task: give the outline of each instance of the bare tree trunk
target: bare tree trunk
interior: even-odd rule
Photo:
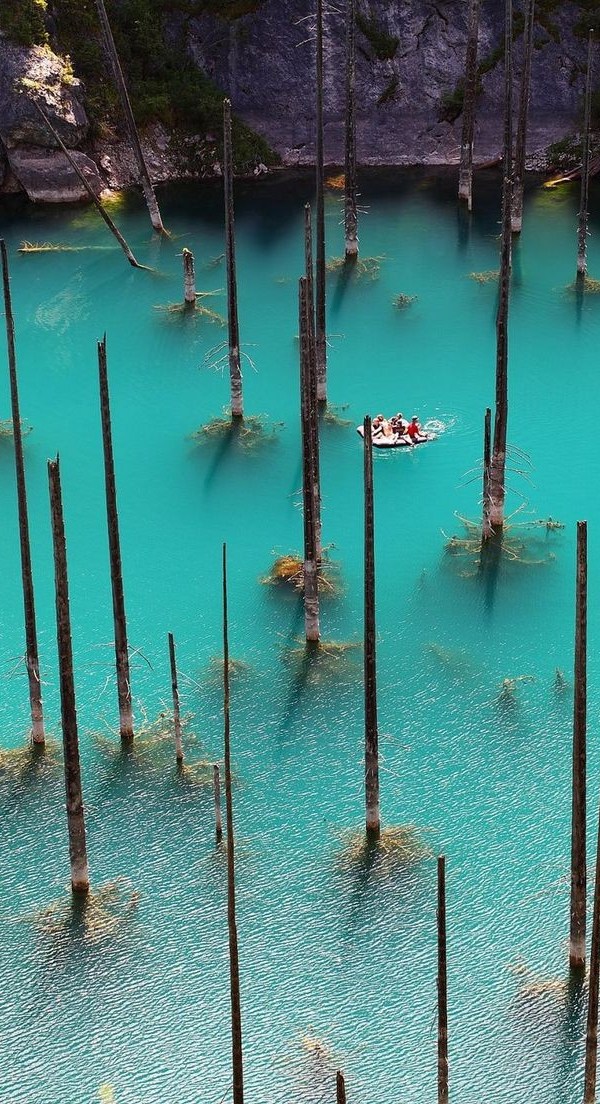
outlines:
[[[327,399],[326,374],[327,370],[326,317],[326,267],[325,234],[324,177],[324,135],[323,112],[323,0],[316,0],[316,352],[317,374],[317,397],[319,402],[326,403]]]
[[[582,170],[581,175],[581,187],[578,232],[578,243],[577,276],[578,281],[583,282],[587,274],[587,245],[589,214],[588,206],[589,200],[590,139],[591,123],[591,109],[593,66],[593,33],[591,29],[589,33],[587,74],[586,83]]]
[[[26,647],[26,664],[28,680],[31,720],[31,738],[34,744],[44,746],[45,736],[40,677],[30,539],[22,436],[16,363],[14,320],[12,310],[7,249],[4,240],[0,240],[6,329],[12,418],[14,441],[20,548]]]
[[[447,958],[446,935],[446,899],[445,856],[441,855],[438,859],[438,897],[437,920],[438,958],[437,993],[438,997],[438,1104],[448,1104],[449,1093],[448,1076],[448,1016],[447,993]]]
[[[347,0],[346,29],[346,118],[345,141],[345,256],[347,260],[354,260],[358,254],[357,168],[356,131],[356,0]]]
[[[499,298],[497,318],[496,397],[493,448],[490,469],[489,487],[491,535],[500,537],[504,526],[505,480],[508,406],[508,325],[511,267],[512,147],[512,0],[506,0],[505,55],[505,109],[502,220],[502,238]]]
[[[586,954],[586,731],[587,709],[587,522],[581,520],[577,525],[576,621],[575,630],[574,687],[572,801],[571,870],[570,928],[569,961],[571,969],[585,970]]]
[[[177,763],[183,763],[184,756],[183,751],[179,693],[174,638],[172,633],[168,633],[168,638],[172,691],[174,734],[176,757]]]
[[[342,1071],[337,1071],[336,1078],[336,1104],[346,1104],[346,1097],[345,1080]]]
[[[220,769],[218,764],[213,764],[213,788],[215,812],[215,833],[216,843],[219,844],[222,840],[223,833],[222,826],[221,799]]]
[[[85,822],[80,767],[71,635],[66,548],[62,502],[59,461],[58,456],[55,461],[48,461],[48,467],[55,576],[55,592],[62,731],[63,737],[66,803],[71,872],[71,885],[73,893],[87,893],[89,889],[89,874],[87,856]]]
[[[524,60],[520,91],[518,123],[517,128],[512,206],[511,227],[513,233],[520,233],[522,228],[525,169],[528,115],[531,87],[531,72],[532,68],[535,9],[535,0],[528,0],[525,29],[524,44]]]
[[[140,269],[147,267],[137,261],[125,239],[106,211],[98,197],[70,152],[65,145],[38,102],[34,98],[33,103],[53,138],[66,157],[70,165],[105,223],[118,242],[131,266]]]
[[[225,210],[226,258],[227,280],[229,360],[231,399],[231,413],[233,418],[243,418],[241,357],[238,315],[233,190],[233,165],[231,111],[231,105],[228,99],[223,100],[224,140],[223,169]]]
[[[224,757],[226,804],[227,842],[227,901],[230,972],[233,1086],[233,1104],[244,1104],[241,1008],[238,944],[235,903],[235,862],[230,743],[230,702],[229,667],[228,623],[226,546],[223,544],[223,632],[224,654]]]
[[[467,203],[468,211],[472,211],[473,153],[475,116],[478,80],[477,62],[480,0],[470,0],[469,9],[468,32],[465,70],[461,148],[458,199]]]
[[[108,534],[115,643],[115,653],[120,734],[123,741],[130,741],[134,739],[129,659],[120,544],[110,409],[107,370],[106,341],[105,337],[98,345],[99,383],[104,460]]]
[[[482,511],[483,515],[482,532],[482,538],[485,542],[491,536],[490,507],[490,486],[491,440],[491,409],[487,408],[485,413],[484,424],[484,442],[483,465],[483,486]]]
[[[194,307],[196,303],[196,289],[195,274],[194,255],[189,249],[185,248],[182,251],[184,278],[184,303],[190,307]]]
[[[319,620],[318,565],[316,539],[316,516],[317,496],[314,480],[315,463],[313,454],[314,436],[313,421],[316,417],[316,398],[313,394],[309,334],[309,315],[307,297],[307,278],[303,276],[299,282],[300,375],[303,483],[304,545],[304,595],[305,633],[307,641],[318,641],[320,633]]]
[[[594,1104],[596,1097],[598,1034],[598,1016],[600,969],[600,817],[599,820],[595,871],[593,916],[588,987],[588,1009],[585,1051],[584,1104]]]
[[[365,784],[366,830],[368,837],[375,839],[380,838],[380,816],[376,664],[375,567],[374,524],[373,462],[371,417],[367,415],[364,420],[364,630],[364,683],[365,705]]]
[[[160,233],[166,233],[162,220],[158,204],[141,146],[124,76],[105,7],[104,0],[95,0],[105,44],[110,60],[129,135],[130,141],[138,167],[139,178],[154,230]]]
[[[318,386],[316,364],[315,316],[312,244],[312,225],[310,204],[305,204],[305,251],[306,289],[308,316],[308,336],[310,361],[309,372],[311,391],[315,396],[315,407],[312,418],[313,480],[315,499],[315,521],[316,529],[315,538],[316,542],[317,564],[321,564],[322,554],[321,494],[320,489],[320,454],[318,405]]]

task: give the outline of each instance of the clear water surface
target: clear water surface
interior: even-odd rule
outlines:
[[[107,331],[124,572],[138,724],[169,707],[167,630],[176,636],[190,765],[223,753],[217,658],[221,651],[220,549],[229,544],[232,656],[248,665],[234,679],[232,693],[239,922],[247,1099],[259,1103],[333,1100],[335,1068],[343,1067],[352,1104],[420,1104],[435,1093],[435,853],[447,854],[452,1099],[568,1104],[580,1097],[584,1022],[581,995],[566,986],[572,692],[553,686],[557,666],[572,678],[575,522],[587,517],[590,527],[590,844],[595,834],[598,781],[597,567],[600,298],[589,296],[579,312],[571,292],[576,250],[576,185],[549,193],[531,185],[522,239],[516,247],[510,345],[510,441],[530,458],[513,457],[511,508],[523,504],[515,523],[553,516],[566,524],[560,533],[529,530],[528,555],[541,565],[506,564],[494,588],[469,575],[470,563],[444,553],[445,534],[463,533],[455,513],[477,518],[484,407],[493,401],[495,286],[468,277],[498,267],[498,180],[481,178],[471,226],[457,220],[453,176],[405,172],[363,181],[362,254],[381,258],[379,279],[329,280],[329,395],[352,424],[322,427],[323,535],[340,570],[343,593],[321,605],[324,637],[359,642],[362,634],[362,452],[354,427],[368,409],[442,419],[447,431],[426,449],[375,457],[382,808],[385,824],[419,826],[432,855],[402,870],[340,863],[345,832],[362,826],[362,683],[360,650],[331,682],[289,659],[303,632],[300,600],[260,584],[275,555],[301,548],[296,282],[302,267],[302,205],[312,194],[311,177],[243,183],[236,187],[241,333],[255,367],[245,367],[245,409],[284,423],[275,444],[253,451],[194,443],[188,435],[227,405],[227,378],[209,366],[226,331],[202,318],[191,320],[155,308],[181,299],[181,247],[194,249],[200,290],[224,289],[222,205],[218,188],[195,186],[165,191],[161,203],[174,239],[152,242],[142,205],[133,197],[116,214],[135,250],[156,273],[131,271],[92,210],[4,207],[0,227],[10,251],[23,417],[34,427],[25,444],[45,704],[50,732],[60,736],[46,459],[60,451],[66,516],[78,703],[91,871],[95,888],[120,878],[115,925],[93,930],[66,915],[68,864],[61,768],[4,769],[1,781],[0,1099],[11,1104],[78,1104],[111,1099],[121,1104],[218,1104],[231,1096],[224,860],[213,846],[212,796],[198,772],[178,777],[169,744],[122,754],[118,745],[95,343]],[[22,618],[12,444],[0,443],[1,744],[16,749],[27,731]],[[340,194],[327,198],[328,255],[341,254]],[[21,240],[91,246],[79,252],[18,255]],[[599,191],[594,187],[590,271],[600,275]],[[501,679],[520,677],[512,706],[498,701]],[[0,417],[10,415],[6,371],[0,379]],[[392,304],[398,293],[418,297],[403,311]],[[204,303],[224,311],[223,291]],[[59,901],[55,914],[40,923],[40,911]]]

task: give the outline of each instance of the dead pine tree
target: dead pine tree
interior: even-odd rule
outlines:
[[[105,336],[98,345],[99,385],[105,477],[105,484],[114,631],[114,636],[120,735],[123,742],[130,742],[134,738],[128,643],[121,556],[112,435],[107,369],[106,340]]]
[[[233,1104],[243,1104],[244,1095],[241,1009],[239,963],[235,900],[235,865],[230,736],[230,705],[228,621],[227,568],[226,546],[224,543],[222,553],[223,618],[224,677],[224,754],[227,842],[227,904],[230,974],[233,1086]]]
[[[343,1073],[338,1070],[336,1074],[336,1104],[346,1104],[346,1096],[345,1081]]]
[[[356,0],[347,0],[346,22],[346,103],[345,140],[345,184],[344,207],[345,245],[345,260],[351,262],[356,259],[358,254],[357,166],[356,109]]]
[[[366,414],[363,427],[364,437],[364,687],[365,709],[365,789],[366,833],[369,840],[375,841],[379,839],[381,830],[380,813],[377,704],[376,657],[375,572],[373,466],[373,455],[371,417]]]
[[[299,283],[300,377],[303,486],[304,558],[303,567],[304,591],[305,633],[307,642],[317,642],[320,636],[319,615],[317,536],[317,495],[314,483],[314,423],[317,413],[316,392],[313,386],[314,380],[311,371],[311,361],[309,337],[309,315],[307,297],[307,277],[301,277]]]
[[[183,751],[179,693],[176,661],[175,644],[173,634],[168,632],[168,641],[172,692],[173,710],[173,719],[176,760],[178,764],[182,764],[184,757]]]
[[[227,288],[229,365],[231,397],[231,418],[243,418],[243,406],[241,360],[237,294],[233,189],[233,161],[231,111],[230,101],[226,98],[223,102],[223,176],[224,186]]]
[[[581,971],[585,970],[586,952],[586,731],[587,709],[587,522],[581,520],[577,525],[576,611],[575,634],[573,741],[572,794],[571,863],[570,930],[569,951],[569,964],[571,969]]]
[[[72,649],[66,548],[59,462],[58,455],[55,461],[48,461],[48,468],[55,577],[55,592],[62,731],[63,739],[67,820],[69,843],[72,891],[76,894],[86,894],[89,890],[89,879],[83,799],[80,766]]]
[[[305,204],[305,261],[306,291],[308,315],[308,337],[310,362],[309,371],[312,391],[317,394],[316,348],[312,238],[312,221],[310,204]],[[318,404],[315,408],[312,421],[313,471],[313,486],[315,502],[317,563],[321,565],[322,551],[321,500],[320,485],[320,453]]]
[[[449,1091],[448,1038],[447,966],[446,909],[446,887],[445,856],[441,855],[438,859],[437,868],[437,934],[438,956],[437,989],[438,1017],[438,1104],[448,1104]]]
[[[600,968],[600,819],[599,816],[595,873],[593,915],[588,986],[588,1007],[585,1049],[584,1104],[595,1104],[596,1095],[598,1041],[598,1019]]]
[[[194,255],[188,248],[183,248],[182,253],[184,280],[184,305],[192,310],[196,304],[196,291],[195,272]]]
[[[99,198],[70,152],[38,102],[34,98],[33,103],[57,145],[62,151],[101,217],[119,244],[131,266],[140,269],[148,268],[137,261],[124,237],[103,206]]]
[[[512,195],[512,0],[506,0],[505,19],[505,103],[501,257],[499,293],[496,327],[496,388],[493,444],[489,470],[489,509],[483,518],[482,535],[484,547],[493,537],[501,539],[504,527],[506,454],[508,415],[508,328],[512,250],[511,219]]]
[[[323,0],[316,0],[316,279],[315,283],[316,301],[316,347],[317,397],[319,403],[327,403],[326,284],[325,202],[324,189],[324,134],[323,85]]]
[[[584,285],[587,274],[587,243],[589,219],[589,183],[591,128],[591,114],[593,63],[593,33],[591,29],[589,35],[585,103],[585,109],[582,160],[580,201],[578,230],[577,283]]]
[[[222,825],[221,798],[220,771],[219,765],[215,763],[213,766],[213,789],[215,812],[215,837],[217,845],[221,843],[223,834]]]
[[[477,62],[480,0],[470,0],[469,7],[467,47],[465,68],[462,129],[458,197],[467,204],[468,211],[472,210],[473,151],[476,102],[478,86],[478,75]]]
[[[524,43],[524,58],[519,99],[519,106],[516,141],[511,221],[512,233],[520,233],[522,228],[525,168],[528,116],[531,88],[531,77],[534,42],[535,0],[528,0],[526,15]]]
[[[26,666],[28,679],[31,722],[31,739],[35,745],[41,746],[45,745],[45,735],[39,664],[28,512],[16,363],[15,332],[9,276],[8,258],[5,241],[1,239],[0,246],[2,262],[3,289],[7,343],[7,348],[15,458],[18,516],[25,629],[26,653]]]
[[[150,216],[153,229],[160,234],[166,234],[155,193],[143,153],[122,68],[120,62],[105,6],[104,0],[95,0],[105,45],[109,58],[126,123],[130,141],[138,168],[139,180]]]

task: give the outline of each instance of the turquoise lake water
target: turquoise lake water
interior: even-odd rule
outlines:
[[[251,452],[191,441],[189,434],[227,405],[228,379],[209,367],[226,332],[217,325],[155,310],[182,297],[180,248],[194,249],[199,290],[224,289],[222,214],[218,188],[194,186],[164,192],[161,207],[174,239],[153,242],[143,206],[133,197],[116,215],[137,255],[157,272],[132,271],[92,210],[4,207],[0,219],[11,262],[22,415],[33,427],[25,452],[47,729],[60,737],[46,458],[61,457],[90,869],[94,888],[121,878],[110,930],[91,930],[67,914],[68,857],[60,761],[0,777],[3,844],[0,854],[0,1100],[9,1104],[219,1104],[230,1099],[230,1039],[224,855],[214,849],[212,797],[199,772],[178,777],[170,744],[147,745],[122,756],[118,738],[95,342],[106,329],[135,714],[139,726],[170,706],[167,631],[176,634],[188,763],[222,755],[220,542],[229,547],[231,655],[247,664],[232,682],[232,735],[246,1090],[249,1103],[334,1100],[336,1067],[344,1068],[351,1104],[419,1104],[435,1095],[435,853],[447,855],[451,1090],[453,1100],[570,1104],[582,1095],[584,1009],[580,993],[566,989],[575,521],[588,518],[590,563],[589,684],[591,868],[599,790],[598,543],[600,297],[588,296],[580,312],[567,287],[575,271],[577,186],[550,192],[530,186],[522,238],[515,250],[510,343],[510,441],[514,447],[510,509],[523,505],[514,525],[552,516],[566,524],[561,532],[516,528],[536,566],[507,562],[493,588],[473,574],[470,561],[445,554],[446,535],[463,532],[455,513],[478,518],[484,408],[494,400],[495,286],[468,277],[498,266],[499,180],[482,178],[471,225],[457,220],[453,174],[402,173],[363,181],[362,255],[381,258],[379,279],[329,280],[329,398],[352,424],[322,429],[323,537],[340,572],[341,594],[321,604],[322,637],[351,642],[362,638],[362,448],[354,427],[367,411],[417,413],[447,426],[437,442],[411,453],[376,454],[378,665],[383,823],[418,825],[432,855],[403,869],[340,862],[346,833],[363,825],[363,705],[360,649],[331,682],[289,658],[304,631],[301,600],[260,583],[276,556],[302,547],[296,283],[302,268],[302,204],[312,197],[312,178],[257,181],[236,185],[241,335],[249,357],[244,380],[246,410],[284,423],[274,444]],[[0,443],[1,745],[18,748],[28,728],[19,561],[12,443]],[[94,246],[88,252],[18,255],[22,239]],[[328,256],[343,248],[339,195],[327,199]],[[600,276],[600,191],[594,185],[590,273]],[[0,374],[0,419],[10,416],[7,372]],[[513,704],[498,702],[503,678],[518,678]],[[403,311],[392,304],[399,293],[418,297]],[[563,669],[570,686],[555,690],[555,668]],[[59,901],[53,917],[40,924],[39,912]],[[204,302],[224,312],[223,293]]]

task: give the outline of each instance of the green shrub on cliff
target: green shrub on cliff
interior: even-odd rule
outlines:
[[[3,0],[0,9],[0,29],[11,39],[21,45],[28,46],[44,44],[49,40],[45,24],[45,17],[47,6],[47,0]]]

